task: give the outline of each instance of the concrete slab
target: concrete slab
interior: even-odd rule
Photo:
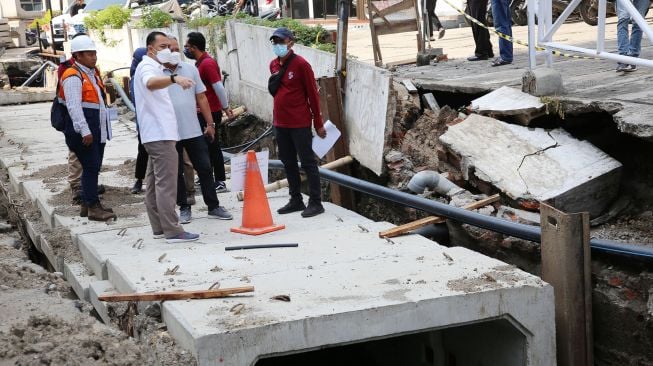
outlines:
[[[115,292],[112,284],[108,281],[95,281],[90,283],[88,291],[89,295],[89,300],[96,310],[102,321],[106,324],[110,324],[111,322],[108,311],[107,303],[99,300],[99,297],[101,294]]]
[[[63,267],[64,269],[64,277],[79,298],[90,302],[89,289],[91,283],[98,281],[97,277],[91,274],[86,266],[82,263],[64,263]]]
[[[36,224],[29,220],[30,219],[25,218],[24,222],[27,233],[29,236],[32,242],[39,251],[41,251],[41,235],[40,233],[36,231],[35,225]]]
[[[471,115],[464,121],[451,127],[439,139],[453,155],[449,162],[462,173],[465,179],[471,181],[482,189],[493,191],[494,187],[524,206],[537,207],[540,201],[548,201],[558,209],[568,212],[581,212],[588,211],[593,216],[599,215],[611,202],[618,192],[621,173],[620,163],[586,141],[579,141],[562,129],[547,131],[543,129],[531,129],[498,121],[494,119],[477,115]]]
[[[488,116],[499,119],[508,118],[526,126],[534,119],[545,114],[545,105],[541,102],[539,98],[510,87],[502,87],[472,101],[471,106],[472,111],[482,115]]]
[[[0,90],[0,105],[25,104],[52,101],[55,95],[55,90],[48,90],[41,88],[26,88],[23,90],[16,89],[12,90]]]
[[[56,255],[51,245],[45,237],[41,235],[41,251],[46,257],[56,272],[64,272],[64,257]]]

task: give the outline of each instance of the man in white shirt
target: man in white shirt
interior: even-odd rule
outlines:
[[[206,88],[202,81],[198,70],[193,64],[182,62],[178,40],[172,35],[168,35],[170,42],[170,58],[160,57],[159,61],[165,66],[164,74],[181,76],[194,80],[195,86],[186,90],[176,84],[167,88],[177,117],[179,140],[177,144],[177,150],[179,154],[179,176],[177,184],[177,203],[180,207],[180,223],[189,223],[192,217],[191,206],[187,200],[183,164],[183,151],[185,150],[194,168],[197,172],[204,201],[209,209],[207,217],[215,219],[232,220],[232,216],[224,207],[220,206],[216,191],[214,187],[214,179],[209,154],[209,149],[206,139],[210,141],[215,138],[215,125],[207,98],[205,94]],[[208,123],[203,130],[198,118],[197,107]]]
[[[152,32],[146,37],[147,53],[137,68],[134,77],[134,90],[141,141],[149,155],[148,166],[145,180],[146,188],[145,202],[154,237],[159,238],[165,237],[167,242],[171,243],[193,241],[198,239],[200,235],[186,232],[180,224],[175,208],[177,189],[178,155],[175,145],[179,139],[178,127],[174,109],[167,88],[175,83],[185,90],[194,87],[194,82],[190,79],[174,74],[165,76],[160,59],[169,59],[170,49],[170,40],[163,32]]]

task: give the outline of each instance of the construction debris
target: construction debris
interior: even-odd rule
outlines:
[[[99,301],[112,302],[135,301],[154,301],[175,300],[198,299],[220,298],[235,294],[253,292],[254,290],[254,286],[246,286],[244,287],[226,288],[222,289],[208,290],[180,291],[166,292],[137,293],[129,294],[105,294],[98,297]]]
[[[545,114],[545,105],[541,102],[539,98],[512,88],[504,86],[498,89],[472,101],[471,106],[471,111],[484,115],[499,119],[507,118],[526,126],[534,119]]]
[[[497,191],[503,192],[523,209],[538,210],[540,201],[548,201],[557,208],[569,212],[589,212],[594,217],[600,215],[612,201],[618,192],[621,175],[621,164],[588,142],[578,140],[562,129],[548,131],[509,124],[490,118],[472,114],[465,121],[450,127],[440,140],[446,151],[439,157],[454,174],[460,174],[470,184],[486,194],[491,194]]]

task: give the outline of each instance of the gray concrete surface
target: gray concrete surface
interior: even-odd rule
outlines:
[[[198,242],[172,245],[152,237],[140,205],[129,206],[129,210],[141,212],[110,224],[89,222],[65,213],[68,205],[53,203],[52,198],[66,190],[65,178],[34,175],[55,164],[65,163],[67,152],[61,135],[50,127],[47,118],[50,106],[45,103],[0,108],[0,114],[12,117],[0,121],[0,162],[8,167],[16,186],[25,192],[56,231],[68,228],[89,270],[71,268],[61,253],[41,234],[41,249],[56,269],[76,278],[76,292],[85,293],[106,319],[105,306],[97,301],[98,295],[109,288],[123,292],[201,289],[219,281],[222,288],[246,285],[255,285],[255,293],[225,299],[163,302],[163,319],[178,343],[192,351],[202,365],[253,365],[260,357],[299,353],[320,348],[460,327],[504,318],[521,341],[497,342],[497,351],[487,356],[505,364],[550,365],[555,364],[555,332],[552,288],[536,277],[464,248],[447,248],[419,236],[406,236],[389,241],[378,238],[378,231],[393,226],[387,223],[375,223],[357,214],[327,203],[326,214],[306,220],[295,214],[281,216],[273,214],[275,222],[286,224],[286,229],[259,237],[244,236],[229,232],[229,228],[240,224],[242,207],[233,193],[221,194],[220,199],[235,215],[235,221],[208,220],[202,204],[194,206],[196,219],[185,227],[202,235]],[[107,146],[104,165],[114,165],[136,156],[136,137],[130,127],[119,123],[115,127],[114,139]],[[299,242],[298,248],[224,252],[226,245]],[[440,348],[463,355],[462,336],[442,330]],[[101,181],[128,188],[133,178],[118,174],[114,170],[101,173]],[[273,211],[287,201],[286,191],[270,194],[270,205]],[[500,340],[506,332],[499,326],[491,326],[488,331]],[[291,297],[288,303],[269,299],[281,293]],[[239,315],[228,311],[237,303],[245,304]],[[517,347],[519,356],[508,356],[505,347]],[[167,270],[180,265],[176,275],[166,275]]]
[[[611,203],[618,192],[621,172],[621,164],[588,142],[577,140],[564,130],[558,129],[548,131],[543,129],[530,129],[526,127],[505,123],[488,117],[472,114],[466,120],[449,128],[440,138],[441,142],[460,159],[459,167],[465,179],[469,180],[473,176],[479,180],[493,185],[516,201],[549,201],[556,207],[566,212],[589,212],[593,217],[601,214]]]

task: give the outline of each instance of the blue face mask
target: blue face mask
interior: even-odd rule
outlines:
[[[288,53],[289,52],[288,48],[286,44],[274,44],[273,47],[273,51],[275,55],[281,58],[285,57]]]
[[[183,52],[185,57],[189,59],[193,59],[195,58],[189,48],[184,48]]]

